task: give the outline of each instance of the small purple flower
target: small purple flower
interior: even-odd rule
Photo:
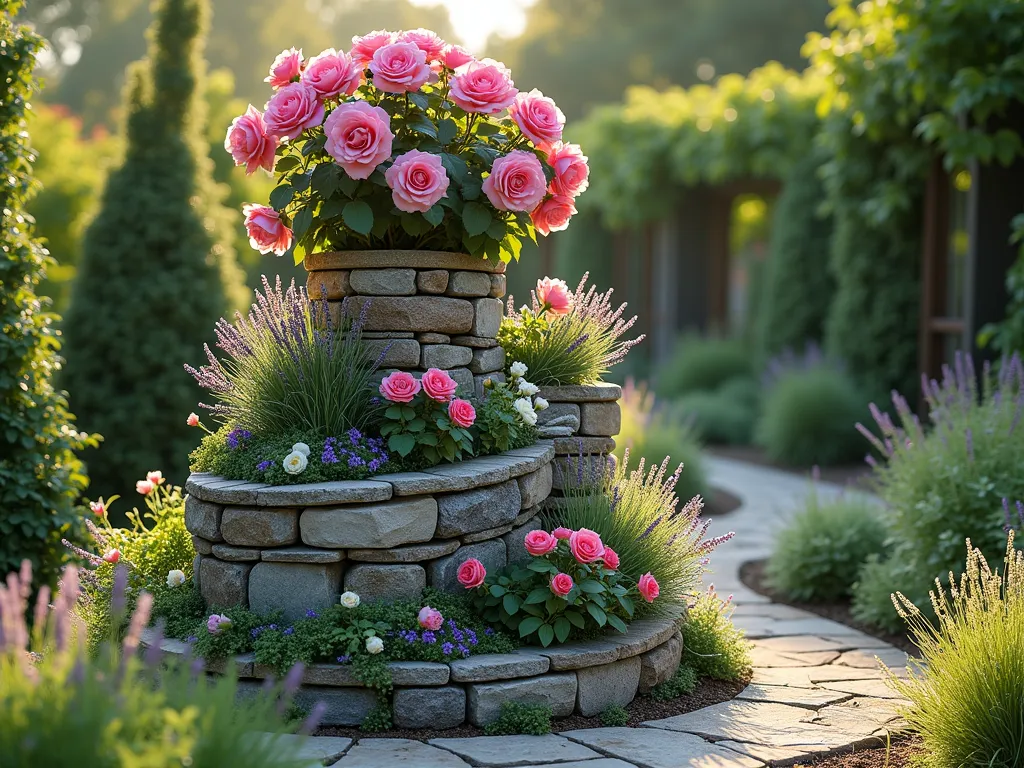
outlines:
[[[311,609],[307,609],[306,613],[306,617],[312,619],[317,618],[318,614],[315,610]]]
[[[271,460],[265,460],[257,464],[257,471],[261,472],[265,472],[271,468],[275,463]]]
[[[360,467],[365,466],[366,463],[364,459],[357,455],[353,454],[348,460],[347,464],[351,468],[356,468]]]
[[[445,642],[442,646],[442,650],[443,654],[447,656],[452,654],[454,647],[451,642]]]
[[[464,638],[463,632],[457,628],[454,628],[452,634],[453,640],[458,643],[462,642]]]
[[[350,443],[354,447],[358,445],[363,436],[361,432],[357,428],[353,428],[348,431],[348,435]]]
[[[478,644],[478,639],[476,634],[474,630],[466,628],[465,634],[468,639],[469,644],[474,646]]]
[[[338,664],[345,664],[350,662],[351,656],[347,654],[339,656],[336,660]]]
[[[494,631],[492,627],[489,627],[485,628],[484,633],[486,636],[490,636],[494,635]]]
[[[372,459],[367,465],[368,470],[372,473],[376,473],[380,467],[381,463],[379,459]]]
[[[186,642],[189,644],[193,644],[197,642],[199,638],[195,635],[191,635],[186,638]]]
[[[461,644],[459,644],[458,649],[464,659],[469,656],[470,652],[468,648]]]
[[[325,441],[323,450],[321,456],[321,462],[324,464],[333,464],[339,461],[334,449],[334,444],[335,438],[329,437]]]
[[[436,636],[434,632],[429,630],[425,630],[422,635],[422,641],[427,644],[432,644],[436,643]]]
[[[288,627],[288,628],[284,630],[283,634],[286,636],[291,636],[294,632],[294,627]]]
[[[234,428],[228,435],[226,439],[227,446],[232,450],[239,448],[242,444],[252,436],[251,432],[245,429],[239,428]]]

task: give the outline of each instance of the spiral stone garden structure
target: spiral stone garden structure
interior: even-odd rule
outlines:
[[[186,483],[185,521],[196,548],[195,579],[210,607],[245,606],[259,613],[278,612],[289,621],[336,603],[341,592],[352,591],[369,601],[417,600],[424,586],[458,592],[457,567],[468,558],[480,559],[489,572],[528,558],[523,542],[526,533],[541,526],[537,515],[554,504],[582,462],[587,473],[607,465],[620,424],[618,385],[545,387],[541,393],[551,403],[540,424],[558,420],[557,436],[528,447],[417,471],[377,475],[367,480],[275,486],[194,473]],[[459,254],[409,251],[318,253],[306,257],[309,296],[327,300],[336,321],[343,311],[364,316],[363,334],[386,370],[420,372],[433,367],[448,371],[464,393],[485,397],[485,379],[504,380],[505,353],[497,341],[505,289],[504,264]],[[496,718],[504,700],[548,705],[555,716],[598,714],[613,705],[621,705],[675,674],[683,642],[674,618],[634,621],[624,636],[614,632],[599,640],[500,654],[476,655],[446,663],[392,662],[394,724],[404,728],[445,728],[468,722],[482,726]],[[376,705],[377,693],[361,684],[347,665],[316,663],[306,670],[299,703],[326,702],[325,724],[358,725]],[[254,688],[271,672],[246,655],[234,660],[240,676]],[[165,653],[184,653],[187,646],[175,640],[162,640]]]

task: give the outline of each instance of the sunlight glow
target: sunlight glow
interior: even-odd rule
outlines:
[[[525,27],[526,19],[525,12],[537,0],[411,0],[412,4],[420,6],[445,5],[450,17],[452,25],[461,42],[471,53],[481,54],[489,36],[493,33],[506,37],[514,37],[522,33]]]

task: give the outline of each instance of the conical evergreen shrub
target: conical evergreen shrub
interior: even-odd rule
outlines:
[[[184,422],[200,393],[182,367],[184,360],[193,359],[218,318],[246,300],[228,229],[231,215],[220,203],[221,193],[211,178],[212,165],[203,136],[202,85],[204,68],[201,51],[208,15],[207,0],[158,0],[149,34],[149,57],[130,67],[126,95],[126,148],[123,164],[109,176],[98,215],[86,233],[81,266],[66,320],[67,387],[82,424],[105,435],[104,446],[92,462],[95,492],[106,494],[123,492],[149,470],[159,469],[180,483],[187,470],[187,456],[198,440]]]
[[[0,0],[0,219],[0,391],[0,573],[14,572],[26,557],[45,581],[52,581],[65,554],[60,537],[69,534],[77,518],[74,503],[87,484],[84,466],[73,453],[96,440],[75,431],[64,393],[55,390],[52,377],[60,367],[59,342],[54,323],[57,318],[46,311],[47,301],[37,296],[35,291],[52,259],[33,234],[32,221],[24,209],[36,185],[32,175],[33,154],[28,141],[27,102],[37,85],[33,77],[34,55],[43,41],[13,21],[21,3],[17,0]]]

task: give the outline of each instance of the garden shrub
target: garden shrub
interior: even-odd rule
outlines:
[[[552,712],[550,708],[544,705],[532,705],[511,701],[504,701],[501,706],[499,716],[495,721],[485,726],[484,730],[486,735],[490,736],[523,734],[530,735],[544,735],[550,733]]]
[[[599,718],[602,726],[607,727],[624,727],[628,725],[629,719],[629,715],[624,707],[617,705],[612,705],[600,713]]]
[[[651,698],[661,701],[671,700],[694,692],[698,681],[698,676],[693,667],[681,663],[674,675],[667,680],[653,687],[649,694]]]
[[[920,584],[922,580],[919,575],[914,573],[912,565],[881,554],[876,554],[868,557],[860,569],[858,578],[852,585],[851,613],[855,619],[893,633],[903,631],[903,623],[894,608],[891,599],[893,590],[902,585]]]
[[[47,301],[37,296],[36,290],[53,260],[33,234],[33,221],[24,208],[37,187],[32,174],[33,153],[30,147],[25,116],[37,84],[33,76],[36,55],[44,41],[14,21],[21,6],[20,0],[0,0],[0,169],[5,182],[0,187],[0,253],[0,328],[0,435],[0,574],[15,570],[25,557],[30,560],[44,583],[54,582],[66,553],[60,542],[62,536],[76,538],[81,534],[75,502],[88,483],[85,467],[74,453],[89,445],[95,446],[98,438],[77,432],[68,413],[66,395],[55,388],[53,377],[61,365],[56,317],[46,311]]]
[[[784,373],[765,395],[761,416],[755,430],[755,439],[771,460],[794,466],[832,465],[850,462],[864,456],[863,441],[857,436],[855,425],[867,410],[853,381],[841,371],[827,364],[812,368]]]
[[[126,94],[126,146],[123,163],[108,178],[99,213],[86,232],[80,265],[65,323],[67,363],[64,380],[81,423],[104,434],[104,447],[92,463],[93,484],[101,495],[111,494],[155,466],[164,467],[172,477],[187,475],[187,456],[194,443],[184,420],[197,399],[198,391],[181,372],[181,361],[193,355],[219,316],[246,303],[246,294],[231,244],[230,213],[220,205],[220,190],[213,182],[203,131],[201,42],[207,25],[207,4],[201,0],[161,0],[155,5],[148,58],[130,69]]]
[[[712,588],[699,595],[690,607],[687,618],[682,627],[683,643],[684,648],[682,665],[691,668],[698,677],[708,677],[729,681],[744,679],[750,674],[751,667],[750,644],[744,637],[744,633],[733,625],[731,618],[733,607],[730,600],[722,602]]]
[[[869,557],[884,552],[887,533],[877,504],[862,496],[852,495],[824,501],[812,490],[804,505],[793,516],[775,538],[772,554],[767,563],[766,574],[770,586],[794,600],[806,602],[829,602],[847,599],[862,567]]]
[[[656,388],[659,395],[665,398],[676,398],[689,393],[703,391],[714,391],[731,379],[738,377],[753,377],[753,367],[747,347],[742,340],[688,335],[680,340],[673,354],[655,372]]]
[[[701,440],[712,445],[744,445],[750,443],[757,415],[756,384],[752,379],[734,378],[714,392],[703,391],[693,392],[683,396],[676,401],[676,408],[686,422],[690,424]]]

